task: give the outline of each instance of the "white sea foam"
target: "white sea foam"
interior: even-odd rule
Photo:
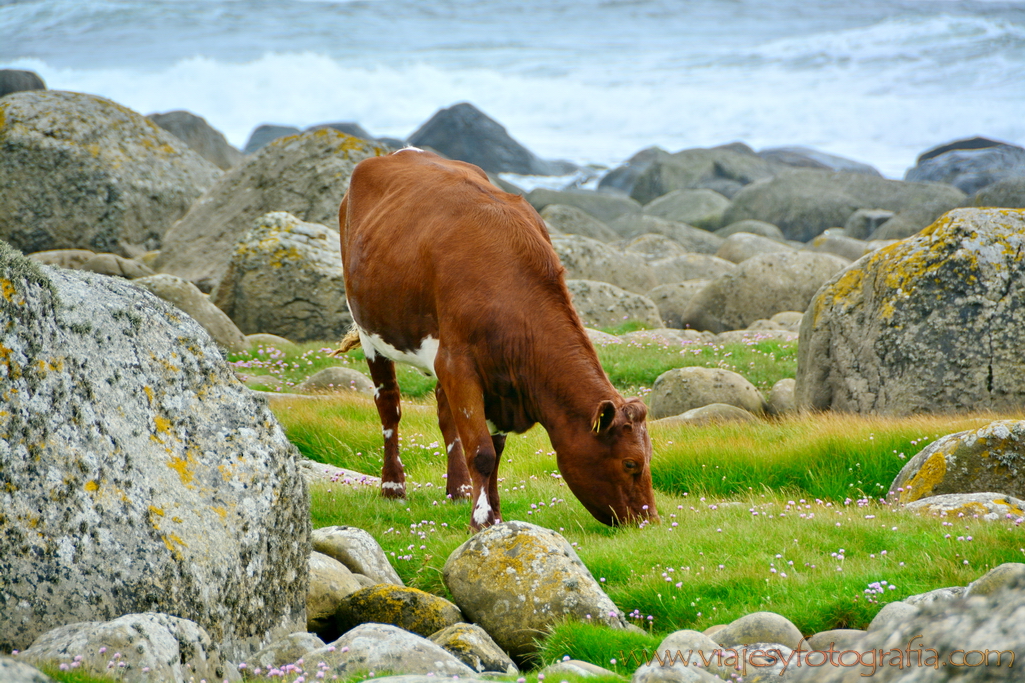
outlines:
[[[508,36],[470,38],[473,25],[453,23],[451,41],[414,35],[413,30],[441,33],[446,18],[437,13],[406,21],[392,3],[350,3],[315,0],[291,5],[309,13],[325,6],[339,16],[394,16],[395,32],[384,51],[361,36],[345,36],[342,22],[324,13],[325,31],[305,33],[300,40],[270,30],[270,18],[248,17],[252,45],[267,51],[244,62],[209,35],[189,36],[187,23],[177,28],[166,53],[189,52],[206,56],[158,58],[112,66],[102,44],[95,47],[96,59],[84,55],[90,33],[82,28],[70,42],[83,52],[79,59],[64,59],[39,35],[0,48],[0,67],[37,70],[51,88],[97,93],[144,113],[184,109],[200,114],[241,148],[256,125],[274,123],[302,127],[330,121],[356,121],[373,134],[405,138],[438,109],[463,100],[474,103],[540,156],[613,166],[643,147],[658,145],[670,150],[742,140],[754,147],[804,145],[874,164],[888,176],[900,178],[920,151],[955,138],[980,134],[1025,144],[1025,13],[971,15],[965,2],[930,0],[915,4],[938,10],[890,16],[866,24],[852,20],[796,30],[804,3],[782,5],[777,26],[720,41],[675,40],[668,30],[641,41],[642,33],[658,31],[658,22],[639,13],[617,15],[618,27],[587,23],[583,3],[561,24],[540,26],[532,43],[512,24]],[[0,9],[0,45],[5,44],[5,23],[20,32],[60,28],[59,15],[37,9],[57,0],[41,0],[35,11]],[[76,21],[85,27],[118,2],[82,3],[89,6]],[[729,33],[715,16],[699,28]],[[650,0],[644,6],[672,13],[671,4]],[[318,15],[299,15],[307,32]],[[333,51],[330,33],[337,28],[339,49]],[[680,28],[673,14],[666,15],[668,28]],[[486,7],[472,16],[487,24]],[[394,45],[404,40],[412,45],[405,52]],[[452,12],[472,12],[467,3]],[[529,3],[539,13],[549,6]]]

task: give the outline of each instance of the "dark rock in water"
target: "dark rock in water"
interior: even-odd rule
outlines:
[[[786,146],[759,150],[758,155],[764,159],[790,166],[859,173],[881,177],[881,173],[870,165],[802,146]]]
[[[566,166],[540,159],[509,135],[505,128],[472,105],[464,102],[439,111],[408,138],[408,144],[418,147],[431,147],[449,158],[472,163],[491,173],[505,172],[526,175],[561,175],[571,171]]]
[[[156,611],[194,620],[209,633],[229,659],[243,658],[273,637],[297,631],[304,625],[310,533],[308,493],[299,470],[298,455],[268,408],[239,383],[204,329],[169,304],[121,279],[40,266],[0,243],[0,381],[4,394],[0,423],[0,642],[0,652],[27,648],[39,635],[65,624],[113,619],[126,614]]]
[[[31,71],[7,69],[0,69],[0,97],[16,92],[35,90],[45,90],[46,86],[43,80],[35,73]]]
[[[0,100],[0,237],[26,252],[73,248],[130,256],[160,247],[164,234],[221,175],[222,171],[189,148],[187,144],[136,112],[108,100],[92,95],[59,91],[41,90],[13,93]]]
[[[179,110],[161,114],[157,113],[151,114],[147,117],[159,126],[179,138],[200,155],[223,170],[228,170],[243,159],[243,154],[228,143],[223,134],[212,127],[203,118],[186,111]]]
[[[979,136],[972,138],[954,141],[932,148],[918,156],[916,160],[916,164],[920,164],[923,162],[948,152],[959,150],[970,150],[997,147],[1008,144],[1002,142]]]
[[[955,142],[943,147],[952,149],[944,151],[931,150],[920,156],[917,165],[906,172],[905,180],[949,183],[970,194],[1001,180],[1008,178],[1025,176],[1025,149],[1017,146],[993,141],[983,138],[975,138],[968,141]],[[956,146],[963,143],[973,145],[967,148]]]
[[[1025,406],[1025,359],[1020,342],[1025,333],[1025,264],[1020,257],[1025,247],[1025,211],[1006,209],[961,209],[949,212],[922,233],[872,253],[829,280],[815,295],[801,325],[796,378],[798,403],[807,408],[868,414],[901,415],[979,411],[1010,412]]]
[[[357,123],[353,122],[334,122],[332,123],[319,124],[308,128],[303,132],[308,132],[318,130],[325,128],[330,128],[354,137],[365,140],[375,140],[376,138],[369,133]]]
[[[879,229],[894,227],[893,234],[886,234],[887,238],[905,237],[921,230],[945,212],[962,204],[965,200],[964,194],[955,188],[936,184],[903,182],[861,174],[796,168],[783,171],[768,181],[749,185],[736,195],[723,217],[726,224],[746,219],[766,221],[779,227],[787,239],[807,242],[831,227],[842,227],[856,210],[866,208],[891,210],[898,214]]]
[[[270,124],[264,124],[257,127],[251,134],[243,151],[246,155],[254,153],[272,141],[282,137],[299,134],[301,131],[295,127]]]

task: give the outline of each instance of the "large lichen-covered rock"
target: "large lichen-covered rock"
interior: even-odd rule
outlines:
[[[569,279],[592,280],[610,283],[628,291],[640,294],[649,290],[658,284],[650,268],[641,255],[631,252],[624,252],[606,244],[583,236],[570,234],[552,237],[552,245],[561,263],[566,270],[565,277]]]
[[[807,242],[830,227],[844,227],[848,218],[858,209],[889,209],[897,214],[886,223],[901,224],[901,234],[886,234],[891,237],[901,237],[913,234],[930,224],[944,212],[963,204],[967,196],[955,187],[932,183],[917,183],[889,180],[864,174],[806,169],[785,171],[766,182],[750,184],[736,195],[723,216],[727,224],[745,219],[754,219],[769,222],[779,227],[788,239]]]
[[[657,306],[645,296],[629,292],[606,282],[600,282],[585,280],[567,280],[567,287],[571,295],[574,308],[585,326],[598,328],[605,327],[615,327],[631,321],[638,321],[650,327],[664,327]]]
[[[1025,211],[1005,209],[960,209],[952,211],[919,235],[875,251],[829,281],[816,295],[801,325],[797,375],[798,403],[809,408],[896,415],[984,410],[1018,410],[1025,404],[1025,359],[1021,341],[1025,333]]]
[[[820,287],[836,273],[849,265],[848,261],[834,255],[800,251],[763,254],[746,259],[730,271],[716,278],[691,300],[681,319],[685,326],[717,333],[745,328],[756,320],[771,318],[774,314],[785,311],[804,311]]]
[[[363,623],[390,624],[419,635],[427,637],[447,627],[465,621],[458,607],[445,599],[415,588],[386,584],[377,584],[354,592],[341,601],[335,613],[334,623],[341,634]]]
[[[210,338],[198,324],[151,294],[118,279],[39,266],[0,243],[0,651],[25,648],[41,633],[68,623],[111,619],[126,614],[158,610],[197,622],[232,658],[245,656],[267,638],[304,627],[309,541],[309,498],[297,464],[297,454],[268,408],[238,383]]]
[[[1025,421],[1002,420],[993,422],[981,428],[948,435],[932,443],[909,460],[900,471],[891,486],[888,495],[894,502],[909,503],[926,497],[960,493],[999,493],[1025,499]]]
[[[221,281],[211,296],[213,303],[230,317],[244,334],[271,333],[296,342],[341,338],[351,326],[352,320],[346,303],[338,233],[322,225],[303,222],[284,211],[263,215],[236,244]]]
[[[321,129],[275,140],[228,173],[196,201],[185,216],[168,231],[154,268],[191,280],[204,291],[211,291],[226,270],[236,243],[260,217],[270,212],[287,212],[304,221],[325,225],[337,232],[339,204],[347,188],[353,168],[363,159],[388,153],[389,147],[348,136],[332,129]]]
[[[655,381],[648,399],[651,417],[655,419],[679,415],[693,409],[713,404],[728,404],[757,415],[765,411],[765,401],[760,392],[746,379],[737,373],[717,368],[706,368],[693,366],[673,369],[660,375]]]
[[[0,237],[26,252],[74,248],[131,256],[132,246],[146,250],[158,248],[167,230],[221,174],[221,170],[195,153],[183,142],[130,109],[93,95],[56,91],[28,91],[5,96],[0,103]]]
[[[567,619],[582,620],[617,628],[627,627],[622,613],[603,591],[567,541],[556,532],[524,522],[513,521],[495,525],[477,533],[453,552],[447,560],[443,570],[443,578],[456,603],[471,621],[480,625],[513,658],[527,657],[536,651],[536,640],[549,626]]]
[[[990,521],[1025,518],[1025,501],[1006,494],[994,493],[962,493],[960,494],[943,494],[919,499],[906,505],[905,510],[919,514],[942,517],[980,519]]]
[[[59,627],[40,636],[19,658],[36,664],[69,665],[77,661],[76,671],[100,677],[116,671],[120,681],[144,683],[155,680],[170,683],[189,683],[198,679],[222,681],[239,681],[241,677],[235,667],[223,658],[207,632],[195,622],[164,614],[152,612],[122,616],[109,622],[80,622]]]

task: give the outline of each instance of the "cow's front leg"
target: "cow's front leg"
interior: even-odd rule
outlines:
[[[436,386],[435,392],[438,406],[438,416],[439,426],[442,432],[447,454],[447,468],[446,491],[449,497],[455,500],[465,500],[470,498],[473,488],[464,453],[461,440],[459,436],[447,397],[440,382]]]
[[[385,357],[379,355],[367,359],[372,379],[375,385],[374,398],[381,422],[384,441],[384,453],[381,480],[382,495],[387,498],[405,498],[405,478],[403,465],[399,456],[398,425],[401,417],[400,394],[396,378],[394,363]]]
[[[497,455],[485,418],[483,394],[473,364],[465,357],[444,350],[439,352],[435,365],[439,383],[446,396],[450,413],[463,448],[472,487],[471,500],[471,528],[475,531],[496,523],[496,514],[489,495],[490,480],[497,467]]]

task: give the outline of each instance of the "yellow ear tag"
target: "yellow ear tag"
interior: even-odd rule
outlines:
[[[593,425],[592,430],[595,434],[598,434],[600,430],[600,416],[595,422]]]

